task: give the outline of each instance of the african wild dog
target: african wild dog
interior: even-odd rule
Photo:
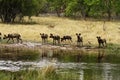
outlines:
[[[79,45],[83,46],[83,38],[81,37],[81,33],[76,33],[77,39],[77,43],[78,47]]]
[[[60,43],[60,37],[61,36],[57,35],[50,34],[50,38],[54,39],[53,40],[53,46],[55,43],[55,46],[57,41],[59,45]]]
[[[72,42],[72,37],[67,35],[65,37],[64,35],[61,39],[61,42],[68,40]]]
[[[106,39],[102,39],[100,38],[102,37],[98,36],[96,37],[98,41],[99,47],[105,47],[106,45]]]
[[[48,35],[43,33],[40,33],[41,39],[42,39],[42,43],[44,43],[48,42]]]
[[[15,39],[16,37],[18,44],[20,39],[21,43],[22,43],[21,35],[17,33],[11,33],[13,34],[4,35],[3,39],[8,39],[7,42],[8,43],[11,38],[14,44],[14,37]]]

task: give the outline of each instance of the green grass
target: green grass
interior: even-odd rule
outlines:
[[[94,63],[99,63],[97,62],[106,63],[120,63],[120,50],[116,49],[118,50],[115,49],[120,47],[118,45],[118,47],[115,45],[110,47],[113,49],[110,49],[109,47],[105,49],[102,48],[98,49],[84,50],[63,50],[53,51],[53,56],[55,56],[58,60],[58,61],[67,63],[70,62],[79,62]],[[114,48],[115,47],[117,48]],[[102,58],[99,58],[100,57]]]
[[[25,46],[17,46],[19,47],[14,46],[0,45],[0,59],[9,60],[37,60],[39,57],[40,53],[37,49],[24,47]]]
[[[107,49],[105,49],[109,52],[107,53],[119,54],[120,52],[120,45],[119,44],[115,44],[111,43],[107,45]]]
[[[42,68],[44,69],[34,70],[24,70],[16,72],[1,71],[0,72],[0,79],[3,80],[77,80],[79,77],[80,76],[75,73],[72,73],[71,75],[71,71],[67,72],[63,74],[63,73],[56,72],[56,69],[52,66],[48,66],[46,67]]]

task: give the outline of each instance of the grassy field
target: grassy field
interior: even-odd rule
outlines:
[[[29,70],[24,70],[16,72],[1,71],[0,72],[0,76],[1,80],[78,80],[79,78],[79,74],[75,73],[75,71],[69,71],[65,73],[62,73],[58,72],[60,73],[57,72],[55,67],[53,66],[48,66],[46,67],[45,67],[39,70],[40,69],[35,70],[31,70],[27,69]]]
[[[105,25],[103,21],[96,21],[88,20],[90,21],[78,20],[74,20],[66,18],[50,17],[32,17],[32,21],[37,23],[35,24],[6,24],[0,23],[0,31],[2,34],[15,33],[20,33],[22,35],[22,39],[25,41],[28,41],[41,42],[41,39],[39,34],[41,33],[45,33],[49,34],[51,33],[62,36],[64,35],[68,35],[72,36],[73,40],[73,43],[76,43],[76,35],[74,34],[78,33],[81,33],[84,40],[84,44],[88,44],[88,41],[92,43],[93,44],[97,44],[97,41],[96,36],[101,36],[102,38],[106,38],[108,43],[110,43],[119,44],[120,42],[120,22],[116,21],[118,22],[105,22]],[[49,42],[51,42],[51,39],[49,39]],[[51,25],[55,27],[50,27]]]

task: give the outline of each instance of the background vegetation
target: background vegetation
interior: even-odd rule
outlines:
[[[120,17],[120,0],[0,0],[0,17],[1,21],[6,23],[15,22],[15,18],[19,18],[18,21],[20,22],[24,16],[29,16],[29,18],[33,15],[34,15],[38,16],[40,12],[41,13],[51,13],[55,14],[56,13],[58,17],[62,16],[66,17],[79,18],[85,19],[90,17],[94,18],[98,18],[100,19],[105,18],[109,20],[114,19],[112,18],[116,19]]]

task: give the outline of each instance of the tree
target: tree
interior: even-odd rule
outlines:
[[[35,14],[39,6],[38,1],[39,0],[0,0],[0,6],[1,4],[0,9],[0,17],[2,21],[2,22],[7,23],[14,22],[14,21],[17,16],[17,15],[22,14],[24,16],[31,16]]]
[[[21,11],[21,6],[23,5],[19,4],[22,2],[19,0],[11,0],[13,1],[9,0],[0,0],[0,6],[1,4],[0,9],[0,17],[3,23],[4,22],[14,22],[14,20],[16,16],[16,14],[20,13]]]
[[[38,16],[40,12],[41,13],[45,13],[49,12],[49,2],[46,0],[38,0],[39,6],[39,8],[36,15]]]
[[[68,4],[66,10],[66,15],[69,16],[82,16],[84,19],[89,16],[90,6],[85,3],[85,0],[71,0]]]
[[[103,14],[107,14],[108,18],[108,20],[110,20],[112,16],[113,8],[113,4],[114,6],[113,1],[114,0],[101,0],[101,5],[103,6],[101,10],[105,13]]]
[[[120,14],[120,0],[114,0],[113,3],[114,4],[113,7],[114,7],[113,10],[118,18],[119,14]]]
[[[31,16],[35,14],[36,14],[36,13],[39,9],[39,2],[38,1],[40,0],[24,0],[22,10],[22,14],[26,16]]]
[[[68,2],[65,10],[65,15],[69,17],[73,17],[75,16],[77,15],[75,14],[80,12],[80,8],[79,5],[78,0],[72,0]]]
[[[68,0],[47,0],[50,4],[50,6],[51,10],[56,12],[58,17],[62,16],[60,14],[64,11],[65,7],[65,3],[67,2],[64,2]]]

